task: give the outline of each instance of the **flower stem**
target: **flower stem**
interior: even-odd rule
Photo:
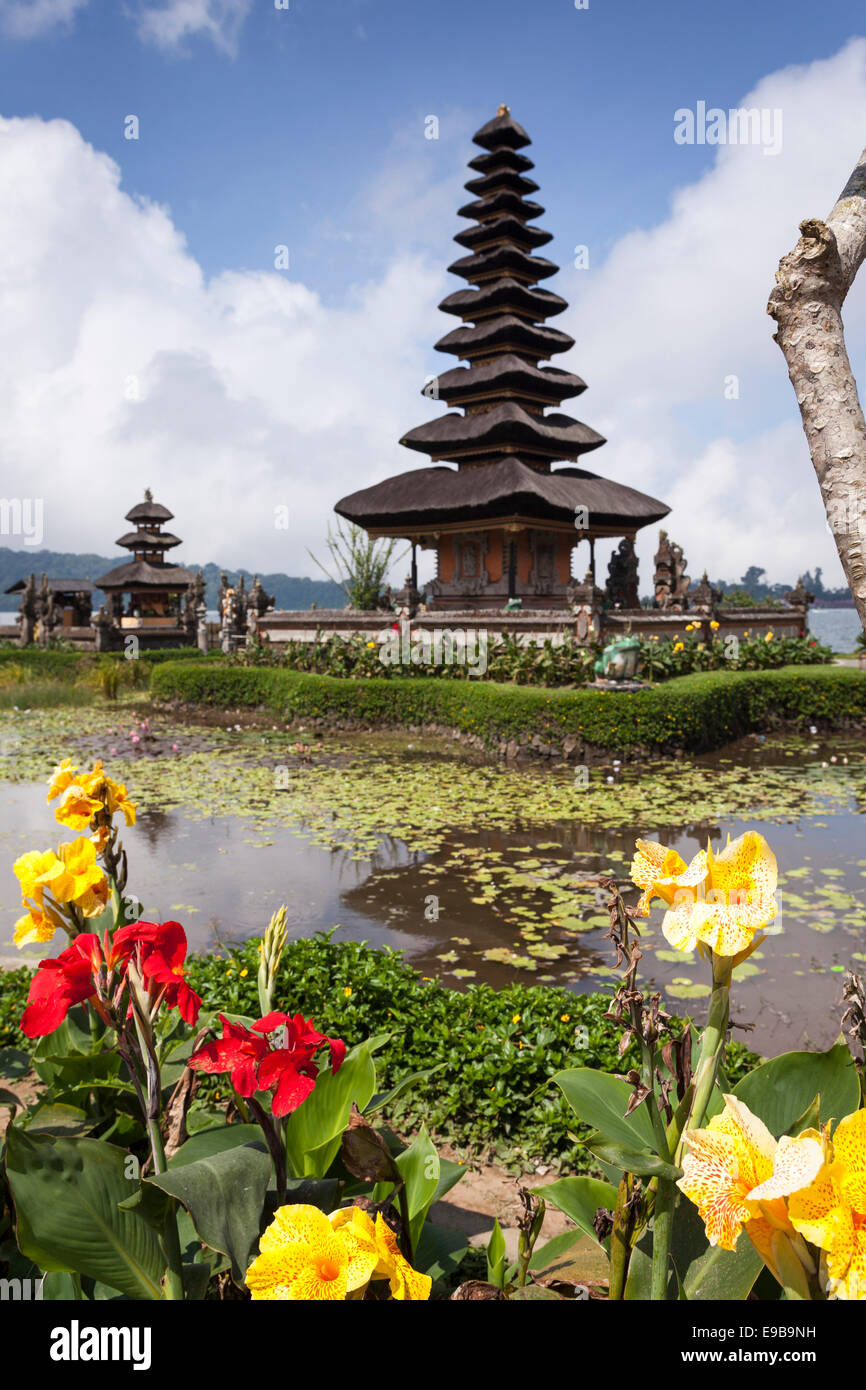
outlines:
[[[699,1060],[695,1072],[693,1101],[678,1144],[675,1162],[679,1167],[688,1130],[701,1126],[715,1083],[728,1028],[732,961],[731,957],[720,957],[713,954],[712,960],[713,974],[713,986],[707,1023],[704,1032]]]
[[[651,1279],[650,1301],[664,1301],[667,1297],[671,1245],[675,1207],[678,1193],[674,1182],[670,1179],[659,1177],[653,1217],[653,1249]]]

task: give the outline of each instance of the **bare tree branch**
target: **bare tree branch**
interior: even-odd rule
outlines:
[[[831,530],[864,628],[866,624],[866,423],[847,353],[841,313],[843,303],[866,254],[866,149],[827,219],[809,218],[800,223],[801,236],[794,249],[781,259],[767,309],[778,325],[775,337],[786,359]]]

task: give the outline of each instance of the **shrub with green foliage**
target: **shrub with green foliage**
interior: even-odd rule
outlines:
[[[442,725],[482,737],[486,743],[537,736],[557,748],[568,735],[582,744],[611,750],[683,748],[695,752],[718,747],[746,733],[765,730],[781,723],[839,725],[866,718],[866,678],[855,669],[835,666],[793,667],[767,671],[697,673],[634,692],[588,689],[569,691],[433,679],[341,679],[265,667],[244,668],[216,662],[199,663],[167,663],[154,670],[151,683],[152,698],[231,708],[262,707],[290,720],[353,722],[383,726]]]
[[[768,633],[753,637],[747,632],[732,649],[730,637],[712,632],[710,641],[702,640],[703,635],[697,624],[689,624],[682,639],[644,639],[641,644],[640,674],[649,680],[663,680],[697,671],[720,670],[742,671],[775,669],[790,666],[828,665],[833,661],[834,651],[811,637],[776,637]]]
[[[500,989],[478,984],[461,993],[417,974],[399,953],[332,939],[330,932],[289,943],[280,968],[275,996],[280,1006],[314,1017],[319,1030],[340,1035],[350,1045],[372,1034],[390,1032],[392,1038],[378,1054],[386,1090],[414,1071],[442,1065],[423,1087],[412,1087],[392,1105],[387,1117],[397,1127],[408,1131],[423,1121],[441,1137],[459,1147],[492,1153],[505,1162],[523,1165],[532,1161],[585,1166],[585,1156],[567,1135],[575,1120],[558,1091],[546,1084],[557,1069],[581,1065],[621,1074],[637,1061],[632,1048],[621,1061],[616,1053],[622,1029],[603,1017],[610,1004],[609,994],[573,994],[561,988],[516,984]],[[256,1017],[258,942],[251,941],[221,957],[192,957],[186,975],[209,1009],[217,1007]],[[734,1042],[729,1047],[729,1078],[732,1083],[758,1062],[756,1055]]]

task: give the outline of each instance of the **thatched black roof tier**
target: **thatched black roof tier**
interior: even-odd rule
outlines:
[[[495,353],[515,353],[537,361],[568,350],[575,344],[573,338],[558,329],[535,325],[513,315],[503,315],[488,319],[483,319],[474,327],[462,326],[443,336],[435,345],[437,351],[451,353],[470,361]]]
[[[506,146],[499,146],[494,149],[477,156],[469,161],[468,167],[480,173],[485,174],[501,169],[505,169],[520,173],[526,173],[535,167],[533,161],[526,156]]]
[[[508,106],[501,106],[496,116],[480,128],[473,137],[473,142],[488,151],[503,146],[515,151],[532,143],[526,131],[511,116]]]
[[[485,198],[505,188],[520,197],[538,191],[540,187],[535,181],[509,169],[500,169],[493,172],[468,181],[464,185],[465,189],[478,198]]]
[[[443,311],[473,322],[492,314],[515,314],[534,322],[554,316],[564,311],[568,306],[566,300],[548,291],[529,287],[524,283],[511,277],[504,277],[485,284],[480,289],[467,289],[455,291],[440,302],[438,307]]]
[[[470,415],[448,414],[423,424],[408,432],[400,441],[406,447],[430,454],[435,459],[475,462],[493,455],[514,454],[532,455],[535,460],[573,459],[602,445],[606,439],[590,427],[564,414],[534,415],[513,400]]]
[[[163,522],[173,519],[173,514],[167,508],[147,497],[144,501],[132,507],[130,511],[126,513],[125,520],[135,523],[154,521]]]
[[[563,468],[550,473],[539,472],[518,458],[509,456],[479,467],[457,471],[445,466],[409,470],[341,499],[335,509],[339,515],[365,528],[398,531],[428,527],[433,530],[451,523],[507,521],[516,517],[573,524],[577,506],[586,506],[590,529],[622,534],[662,520],[670,510],[665,504],[632,488],[577,468]]]
[[[95,581],[95,586],[106,591],[115,590],[125,590],[144,587],[163,590],[174,590],[186,588],[194,582],[195,577],[192,572],[180,566],[152,564],[146,561],[130,561],[115,568]]]
[[[54,594],[90,594],[94,587],[91,581],[84,579],[47,576],[47,586]],[[22,593],[27,584],[27,580],[21,578],[5,590],[6,594]],[[41,576],[36,578],[37,588],[41,587]]]
[[[531,284],[556,274],[560,267],[543,257],[531,256],[511,245],[501,245],[487,252],[461,258],[450,264],[447,270],[472,283],[480,284],[504,276],[509,276]]]
[[[536,249],[552,240],[552,234],[542,229],[526,225],[517,218],[509,214],[490,222],[485,222],[456,234],[454,240],[458,244],[476,252],[481,252],[484,247],[498,245],[505,243],[526,251]]]
[[[123,548],[131,549],[148,548],[169,549],[179,545],[183,542],[171,533],[161,532],[150,532],[142,530],[126,533],[114,543]]]
[[[457,367],[442,373],[425,387],[422,394],[443,400],[448,405],[470,405],[483,400],[523,399],[544,405],[558,405],[563,400],[577,396],[586,390],[586,383],[578,376],[555,367],[538,367],[513,354],[504,354],[470,367]]]
[[[507,213],[522,221],[532,220],[543,215],[546,209],[541,205],[523,198],[519,194],[504,188],[466,204],[458,210],[458,216],[479,221],[486,221],[492,217]]]

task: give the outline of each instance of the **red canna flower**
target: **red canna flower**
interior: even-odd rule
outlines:
[[[27,1037],[38,1037],[51,1033],[63,1022],[70,1008],[91,999],[97,992],[94,977],[106,962],[98,935],[94,933],[85,933],[75,938],[70,946],[57,957],[41,961],[31,981],[27,1005],[21,1018],[21,1028]]]
[[[222,1038],[203,1046],[190,1057],[188,1064],[191,1068],[209,1073],[229,1072],[232,1085],[241,1096],[251,1097],[259,1087],[256,1076],[256,1066],[269,1052],[269,1045],[266,1039],[239,1024],[233,1023],[220,1014],[223,1027]]]
[[[319,1068],[313,1057],[321,1045],[327,1042],[330,1049],[332,1070],[336,1073],[344,1060],[346,1047],[342,1040],[330,1038],[314,1030],[311,1020],[305,1020],[300,1013],[292,1016],[274,1011],[252,1026],[255,1031],[262,1034],[271,1034],[284,1029],[284,1043],[268,1053],[259,1064],[257,1073],[259,1086],[263,1089],[274,1089],[272,1110],[275,1117],[281,1117],[298,1108],[314,1088]]]
[[[195,1024],[202,1003],[201,998],[185,981],[183,967],[187,951],[187,938],[182,925],[174,921],[158,924],[141,921],[121,929],[115,936],[115,943],[120,939],[131,948],[137,947],[142,974],[153,995],[163,998],[168,1008],[177,1007],[182,1018],[189,1024]]]

